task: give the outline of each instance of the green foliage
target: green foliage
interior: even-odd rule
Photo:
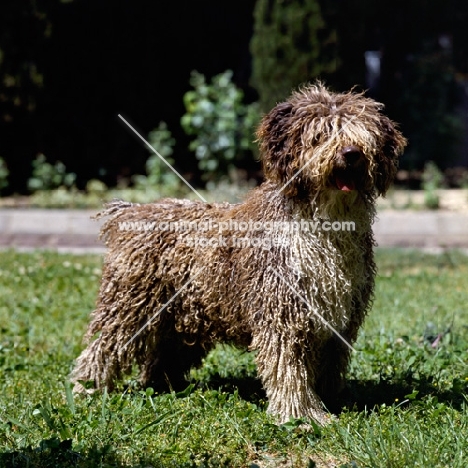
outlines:
[[[32,163],[33,169],[31,178],[28,181],[28,187],[31,192],[40,191],[46,191],[62,187],[70,189],[73,185],[77,176],[73,173],[67,173],[65,165],[59,161],[58,161],[53,165],[46,161],[46,157],[41,153]]]
[[[440,205],[440,197],[437,191],[443,187],[444,177],[443,173],[439,169],[436,164],[432,161],[428,161],[424,167],[423,178],[422,176],[423,181],[422,185],[424,192],[424,202],[426,207],[430,209],[438,209]]]
[[[362,467],[390,467],[395,468],[418,467],[432,467],[436,468],[455,467],[462,468],[465,464],[462,453],[466,450],[466,433],[468,420],[466,405],[460,412],[430,397],[414,405],[408,410],[397,405],[383,405],[375,411],[367,410],[361,413],[351,412],[342,414],[342,423],[333,427],[335,443],[346,453],[352,453],[354,464],[345,466]]]
[[[206,83],[205,76],[197,72],[192,72],[190,83],[194,89],[184,94],[184,101],[186,112],[181,121],[182,127],[187,134],[195,137],[190,144],[189,149],[195,152],[195,156],[199,161],[198,166],[204,173],[205,180],[218,181],[228,175],[229,171],[240,161],[248,157],[254,150],[254,129],[259,120],[259,115],[256,104],[247,105],[243,103],[243,92],[232,83],[232,72],[227,71],[214,77],[210,83]]]
[[[148,159],[146,163],[147,175],[137,175],[133,177],[135,188],[141,190],[156,189],[162,186],[165,190],[170,192],[176,190],[180,185],[180,179],[157,154],[152,151],[152,155]],[[164,159],[170,166],[174,166],[174,161],[171,157],[175,145],[175,141],[172,137],[171,132],[169,131],[165,122],[160,122],[159,126],[148,135],[148,142]]]
[[[253,354],[227,345],[220,345],[204,359],[203,367],[199,369],[192,369],[191,376],[199,382],[203,384],[208,384],[211,380],[222,379],[233,379],[252,378],[256,376],[256,368]]]
[[[93,194],[102,196],[107,192],[108,188],[105,183],[99,180],[95,179],[92,179],[87,182],[86,187],[86,192],[91,195],[93,195]]]
[[[269,111],[276,103],[284,100],[290,93],[292,89],[305,82],[310,81],[324,73],[330,73],[336,69],[337,63],[335,54],[326,58],[325,49],[336,43],[336,31],[326,28],[321,12],[320,3],[316,0],[257,0],[254,15],[255,20],[254,29],[254,34],[251,41],[251,48],[253,63],[252,83],[259,93],[261,110],[265,112]]]
[[[0,157],[0,191],[8,186],[8,180],[9,172],[7,167],[3,159],[3,158]]]

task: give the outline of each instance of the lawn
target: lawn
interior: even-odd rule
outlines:
[[[225,346],[218,347],[206,360],[202,368],[191,372],[191,385],[182,393],[157,395],[150,389],[140,389],[130,376],[113,394],[102,393],[84,397],[73,396],[67,377],[75,358],[82,348],[81,339],[97,292],[102,260],[96,256],[74,256],[40,252],[29,254],[0,251],[0,467],[293,467],[465,467],[468,459],[468,414],[466,398],[468,387],[468,257],[454,251],[438,255],[394,250],[378,252],[379,273],[374,305],[356,344],[346,389],[338,406],[334,423],[322,429],[300,426],[301,421],[294,421],[278,427],[265,412],[267,404],[250,354]]]

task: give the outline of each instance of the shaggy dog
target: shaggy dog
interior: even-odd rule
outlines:
[[[169,199],[150,204],[111,203],[102,214],[108,218],[101,232],[108,246],[98,300],[86,336],[90,343],[78,358],[72,377],[78,391],[84,391],[83,381],[93,381],[94,387],[112,389],[115,380],[130,372],[134,363],[139,366],[141,384],[159,389],[180,387],[188,370],[197,365],[217,342],[225,342],[255,350],[258,371],[269,401],[269,409],[282,423],[292,417],[309,417],[322,424],[329,418],[320,398],[332,398],[341,389],[354,341],[372,300],[376,269],[373,257],[373,224],[375,197],[385,194],[396,173],[398,158],[407,143],[393,122],[381,113],[382,105],[357,93],[334,94],[318,83],[299,90],[264,117],[257,132],[266,181],[240,204],[214,203]]]

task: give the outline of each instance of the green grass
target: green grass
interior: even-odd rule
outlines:
[[[468,387],[468,258],[454,251],[439,255],[425,255],[416,252],[378,251],[379,274],[374,305],[356,344],[348,381],[335,422],[326,428],[302,429],[298,420],[278,427],[265,412],[267,404],[256,376],[251,354],[222,345],[207,357],[203,368],[191,372],[192,385],[183,393],[156,395],[150,389],[142,390],[130,379],[115,393],[73,397],[66,377],[82,347],[81,339],[96,297],[102,260],[95,256],[69,256],[50,253],[23,254],[0,252],[0,467],[262,467],[295,466],[392,467],[464,467],[468,458],[468,416],[466,396]]]

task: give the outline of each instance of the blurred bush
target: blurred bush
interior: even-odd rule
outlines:
[[[440,206],[440,197],[438,193],[438,189],[442,188],[444,180],[444,175],[433,161],[428,161],[425,165],[423,174],[422,179],[422,187],[424,191],[424,202],[426,207],[430,209],[438,209]]]
[[[175,141],[165,122],[160,122],[159,127],[150,132],[148,136],[148,142],[158,154],[152,154],[146,162],[146,175],[135,175],[132,179],[134,183],[134,188],[140,190],[146,190],[157,189],[161,192],[166,192],[169,196],[180,187],[181,183],[180,179],[168,165],[174,167],[174,161],[172,157]],[[164,158],[164,162],[160,157]]]
[[[3,159],[0,156],[0,191],[5,188],[8,187],[8,180],[9,172],[7,167]]]
[[[76,178],[75,173],[67,173],[65,165],[58,160],[54,165],[46,161],[46,156],[40,153],[32,163],[33,168],[32,175],[28,181],[28,189],[32,192],[55,189],[62,187],[69,189],[73,186]]]
[[[228,70],[214,77],[210,83],[206,83],[205,76],[195,71],[191,75],[190,84],[195,88],[184,95],[184,103],[186,111],[181,120],[181,124],[185,132],[194,137],[189,146],[190,150],[194,152],[198,162],[199,169],[203,171],[205,181],[218,181],[228,176],[230,170],[246,158],[251,157],[255,153],[254,138],[255,128],[260,118],[257,103],[243,104],[243,93],[232,81],[232,71]]]

